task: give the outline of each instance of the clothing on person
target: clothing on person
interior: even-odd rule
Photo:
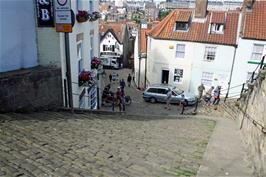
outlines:
[[[198,88],[198,94],[199,92],[198,98],[199,102],[201,100],[203,93],[203,92],[205,89],[204,85],[202,83]]]
[[[220,100],[220,97],[221,87],[219,86],[218,85],[214,91],[214,95],[213,96],[214,98],[213,105],[218,105]]]
[[[122,93],[120,87],[117,88],[116,96],[119,108],[119,111],[123,110],[122,109],[122,101],[123,97],[122,99]]]
[[[129,88],[131,86],[131,82],[132,78],[130,74],[129,74],[127,78],[128,86]]]
[[[126,84],[125,83],[124,79],[123,79],[121,80],[120,81],[120,88],[123,90]]]
[[[164,107],[170,109],[170,101],[172,96],[172,92],[171,89],[169,89],[167,90],[166,101],[166,107]]]
[[[206,101],[209,106],[210,102],[211,104],[212,94],[214,87],[212,86],[206,93],[204,96],[204,100]]]
[[[110,73],[109,78],[111,84],[112,81],[112,75]]]

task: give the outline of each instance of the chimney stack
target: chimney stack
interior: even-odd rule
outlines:
[[[198,18],[205,18],[207,13],[207,10],[208,0],[196,0],[195,13],[195,17]]]
[[[251,10],[252,10],[253,5],[255,0],[244,0],[243,5],[244,9]]]

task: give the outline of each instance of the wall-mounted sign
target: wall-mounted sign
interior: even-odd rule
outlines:
[[[53,0],[36,0],[36,11],[37,15],[38,27],[54,27],[54,15],[53,4]]]
[[[72,23],[71,6],[71,1],[69,0],[54,0],[55,8],[55,13],[56,27],[56,31],[59,32],[72,32]]]

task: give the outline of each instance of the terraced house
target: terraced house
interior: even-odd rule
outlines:
[[[242,84],[251,79],[253,71],[255,77],[258,72],[258,64],[262,61],[262,57],[266,55],[266,25],[265,21],[266,17],[266,1],[255,1],[251,0],[249,1],[245,1],[246,8],[243,9],[242,22],[241,28],[239,36],[240,36],[238,43],[238,45],[233,72],[232,82],[231,86],[234,87]],[[231,90],[232,93],[236,93],[240,91],[242,87],[236,87]],[[264,64],[266,63],[265,60]]]
[[[213,86],[220,85],[225,89],[229,83],[236,51],[238,30],[240,18],[240,11],[207,11],[207,0],[202,1],[196,1],[196,5],[195,9],[178,9],[173,11],[150,32],[148,38],[148,44],[147,51],[148,55],[147,62],[147,78],[150,84],[161,83],[166,83],[177,86],[186,91],[197,93],[197,88],[202,82],[207,88]]]

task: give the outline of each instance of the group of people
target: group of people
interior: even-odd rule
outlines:
[[[125,111],[125,89],[126,84],[124,80],[125,79],[121,79],[120,81],[119,79],[119,86],[117,88],[115,95],[114,94],[112,95],[113,109],[114,111],[114,102],[116,101],[119,107],[119,111]],[[110,84],[108,84],[105,88],[103,92],[103,97],[102,97],[104,102],[106,97],[104,95],[105,95],[111,92],[110,91],[112,81],[113,81],[119,78],[118,74],[110,74],[109,77]],[[129,74],[127,78],[127,83],[129,88],[131,86],[132,76]],[[113,77],[115,76],[116,78]]]
[[[211,87],[205,94],[204,96],[203,93],[205,90],[204,84],[201,84],[198,88],[198,94],[199,92],[198,99],[200,102],[202,98],[206,101],[208,105],[212,104],[214,105],[218,105],[220,101],[221,87],[222,86],[217,86],[214,90],[214,86]]]

